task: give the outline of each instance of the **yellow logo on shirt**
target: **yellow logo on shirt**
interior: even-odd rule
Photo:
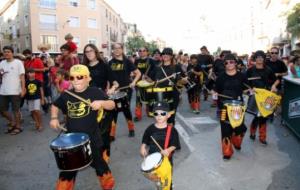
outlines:
[[[86,103],[82,102],[75,102],[73,103],[69,101],[67,101],[67,105],[68,115],[70,118],[81,118],[87,116],[90,112],[90,105],[89,107]],[[92,101],[88,100],[86,101],[90,102]]]
[[[116,63],[112,63],[111,68],[113,71],[117,71],[124,70],[124,64]]]
[[[28,85],[28,92],[30,95],[34,95],[36,93],[37,89],[37,88],[36,84],[31,84],[33,83],[29,84]]]
[[[148,67],[148,63],[146,62],[142,63],[138,63],[137,67],[140,69],[146,69]]]

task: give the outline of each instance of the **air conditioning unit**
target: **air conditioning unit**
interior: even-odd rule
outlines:
[[[70,2],[71,6],[78,7],[78,2]]]

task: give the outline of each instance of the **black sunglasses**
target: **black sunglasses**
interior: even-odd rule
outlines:
[[[160,116],[158,115],[162,116],[166,116],[167,114],[167,112],[159,112],[161,113],[157,112],[154,112],[154,116]]]
[[[70,76],[69,79],[70,81],[74,81],[76,77],[77,80],[83,80],[81,79],[86,78],[86,76],[80,75],[76,76]]]
[[[278,52],[271,52],[271,54],[278,54]]]

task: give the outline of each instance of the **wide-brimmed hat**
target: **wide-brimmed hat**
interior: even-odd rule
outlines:
[[[51,48],[50,44],[39,44],[37,48],[39,48],[37,49],[41,51],[42,49],[49,50]]]

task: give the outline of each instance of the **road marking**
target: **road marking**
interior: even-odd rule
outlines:
[[[177,114],[177,116],[185,125],[191,129],[193,133],[199,133],[199,131],[194,127],[193,123],[190,122],[185,119],[181,114],[177,112],[176,116]]]
[[[214,124],[218,123],[217,121],[212,119],[211,117],[207,116],[203,117],[199,117],[191,118],[187,118],[184,120],[193,124]]]
[[[195,150],[194,146],[191,145],[189,141],[190,139],[189,135],[188,134],[182,126],[177,122],[175,125],[175,127],[177,130],[179,134],[182,138],[186,144],[190,151],[191,152],[193,152]]]

